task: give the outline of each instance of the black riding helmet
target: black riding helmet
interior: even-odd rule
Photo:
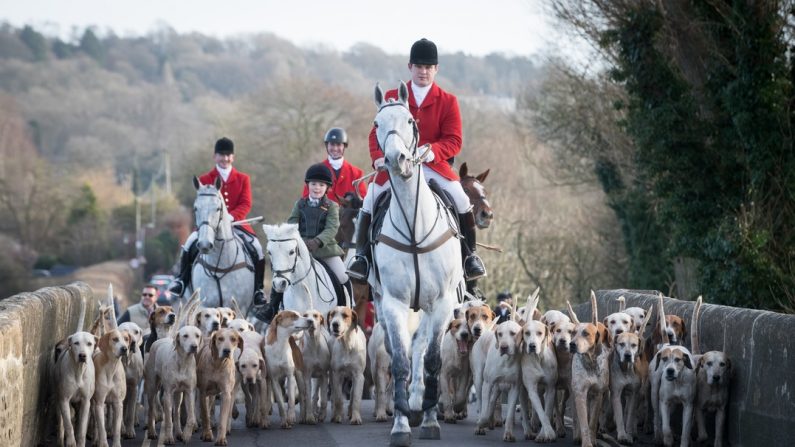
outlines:
[[[331,172],[326,165],[322,163],[318,163],[311,166],[307,169],[305,176],[305,183],[310,183],[308,182],[313,181],[325,183],[330,186],[332,185],[332,179]]]
[[[328,130],[324,138],[324,143],[328,143],[330,142],[337,143],[341,143],[347,148],[348,144],[348,140],[346,131],[341,128],[335,127]]]

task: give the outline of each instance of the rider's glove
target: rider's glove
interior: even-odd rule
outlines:
[[[320,248],[321,244],[320,240],[316,238],[313,238],[309,239],[304,239],[304,241],[307,247],[310,252],[314,252]]]
[[[385,164],[384,159],[384,157],[380,157],[373,162],[373,167],[377,170],[379,170],[383,168]]]
[[[423,162],[425,163],[429,163],[433,162],[435,158],[435,154],[434,153],[431,149],[429,145],[426,152],[424,156],[423,157]]]

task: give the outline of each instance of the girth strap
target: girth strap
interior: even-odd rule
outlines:
[[[388,246],[402,252],[422,254],[433,251],[455,235],[454,231],[450,228],[449,228],[444,232],[433,242],[427,246],[423,247],[418,247],[415,245],[410,245],[404,244],[390,237],[383,234],[379,234],[375,241],[382,242]]]

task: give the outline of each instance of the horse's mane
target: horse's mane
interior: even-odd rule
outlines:
[[[269,233],[269,239],[285,239],[299,237],[301,236],[298,233],[298,224],[282,223],[270,227],[270,231],[273,233]]]

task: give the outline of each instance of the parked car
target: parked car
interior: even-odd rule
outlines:
[[[172,293],[167,290],[168,285],[175,279],[173,275],[160,274],[158,275],[153,275],[150,280],[149,283],[157,287],[158,292],[157,305],[172,305]]]

